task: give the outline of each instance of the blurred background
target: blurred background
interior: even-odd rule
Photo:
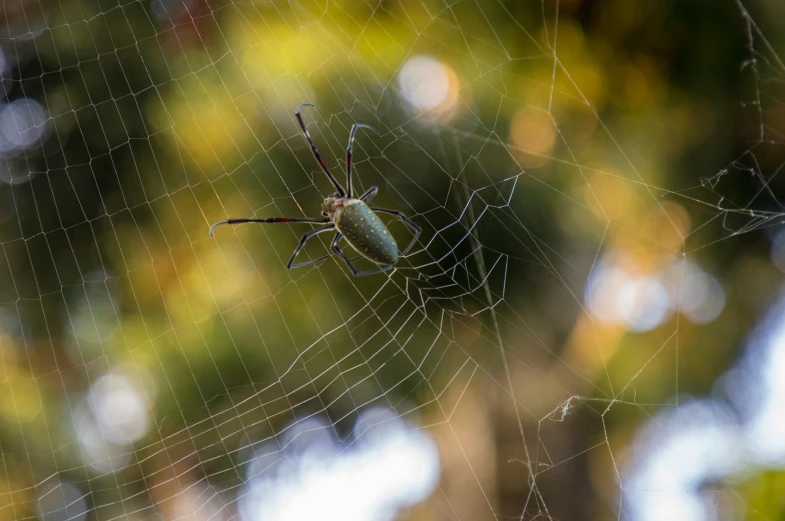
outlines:
[[[694,520],[785,519],[785,204],[785,4],[775,0],[515,0],[376,0],[11,0],[0,14],[0,520],[427,520],[555,519]],[[374,204],[403,211],[425,230],[394,271],[356,279],[335,257],[294,271],[284,267],[308,224],[250,225],[207,229],[227,217],[319,216],[323,199],[335,191],[313,157],[292,113],[301,102],[305,123],[333,172],[345,181],[345,146],[354,121],[374,125],[382,134],[359,133],[355,146],[355,191],[381,188]],[[310,241],[299,259],[323,256],[332,238],[323,233]],[[394,218],[388,225],[402,247],[412,236]]]

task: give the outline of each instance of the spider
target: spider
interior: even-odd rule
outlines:
[[[371,275],[392,269],[401,256],[405,256],[414,244],[421,233],[421,228],[401,211],[368,206],[369,201],[378,193],[378,187],[373,186],[359,198],[353,198],[352,171],[352,153],[355,136],[358,128],[368,129],[380,135],[379,131],[372,126],[360,123],[353,124],[350,132],[347,150],[347,191],[343,188],[323,160],[303,121],[300,111],[301,107],[313,107],[313,104],[303,103],[296,108],[295,115],[302,131],[317,161],[337,191],[334,195],[327,197],[323,202],[322,218],[297,217],[245,218],[230,219],[213,224],[209,231],[211,238],[215,228],[221,225],[251,223],[321,223],[325,225],[307,232],[302,236],[287,264],[287,270],[302,267],[324,260],[335,253],[344,261],[355,276]],[[330,247],[331,252],[316,259],[296,264],[294,262],[308,240],[316,235],[331,230],[337,230]],[[389,214],[397,217],[414,232],[414,236],[405,250],[399,253],[396,241],[376,212]],[[352,263],[362,257],[382,266],[376,270],[360,271]],[[344,238],[361,255],[350,260],[339,244]]]

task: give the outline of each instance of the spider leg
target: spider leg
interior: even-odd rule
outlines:
[[[300,109],[303,107],[313,107],[313,104],[303,103],[296,108],[295,115],[298,121],[299,125],[309,144],[315,157],[322,169],[328,177],[337,190],[339,197],[345,197],[346,193],[335,177],[326,165],[319,152],[306,127],[300,114]]]
[[[337,237],[334,240],[334,244],[338,243],[343,239],[343,235],[339,232]],[[361,255],[359,255],[355,257],[350,259],[353,262],[357,260],[361,259],[364,257]],[[331,247],[332,249],[332,244]]]
[[[254,218],[242,218],[230,219],[213,224],[209,230],[210,237],[214,236],[214,228],[223,225],[229,225],[249,223],[287,223],[291,222],[306,223],[325,223],[330,222],[328,218],[322,218],[275,217],[271,218],[258,219]]]
[[[292,269],[306,266],[318,262],[327,258],[331,255],[329,253],[316,259],[297,264],[294,264],[294,261],[297,256],[304,247],[307,241],[314,236],[320,233],[334,229],[334,225],[331,223],[326,226],[314,229],[305,233],[301,238],[298,245],[292,254],[287,264],[287,269]]]
[[[353,197],[352,182],[352,154],[355,135],[358,128],[366,128],[371,130],[380,136],[382,135],[380,131],[369,125],[360,123],[354,123],[351,129],[347,149],[347,190],[349,199]]]
[[[407,247],[401,254],[401,256],[405,256],[415,243],[417,240],[422,230],[420,226],[419,226],[401,211],[372,207],[370,209],[375,212],[380,212],[390,214],[396,216],[402,220],[404,224],[414,231],[414,236]]]
[[[378,187],[374,186],[373,186],[363,194],[360,198],[361,200],[367,204],[378,192]]]
[[[364,276],[384,272],[393,268],[393,265],[385,265],[378,269],[374,270],[363,271],[357,270],[352,262],[360,257],[353,259],[349,259],[344,251],[340,248],[339,243],[342,237],[341,233],[337,233],[332,243],[331,248],[339,257],[341,257],[355,276]]]

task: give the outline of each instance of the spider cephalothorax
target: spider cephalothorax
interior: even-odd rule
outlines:
[[[323,210],[322,214],[327,217],[332,221],[335,213],[338,209],[344,207],[345,202],[349,199],[336,195],[325,198],[323,205]]]
[[[294,260],[310,238],[322,232],[333,230],[337,231],[330,246],[331,252],[340,255],[355,276],[377,273],[391,269],[401,256],[405,255],[416,241],[421,231],[420,227],[401,211],[370,207],[366,204],[378,193],[378,187],[372,187],[359,198],[353,198],[352,173],[352,152],[355,135],[358,128],[367,128],[381,135],[378,130],[368,125],[356,123],[351,128],[347,150],[347,191],[343,188],[325,164],[300,115],[300,108],[312,104],[300,104],[295,112],[298,123],[310,146],[317,161],[338,192],[324,200],[322,214],[325,218],[292,217],[252,218],[230,219],[213,224],[210,228],[211,237],[216,226],[227,224],[256,223],[284,223],[288,222],[321,223],[325,225],[305,233],[287,263],[288,269],[309,265],[329,257],[331,253],[310,261],[294,264]],[[401,219],[414,233],[413,239],[404,251],[399,253],[397,242],[376,213],[391,214]],[[349,259],[341,248],[339,243],[343,238],[364,257],[382,266],[377,270],[358,271],[353,264],[354,259]]]

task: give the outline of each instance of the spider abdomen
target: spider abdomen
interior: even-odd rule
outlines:
[[[335,212],[334,223],[336,228],[353,248],[364,257],[378,264],[391,265],[396,263],[400,255],[396,241],[382,220],[362,201],[358,199],[349,199]]]

